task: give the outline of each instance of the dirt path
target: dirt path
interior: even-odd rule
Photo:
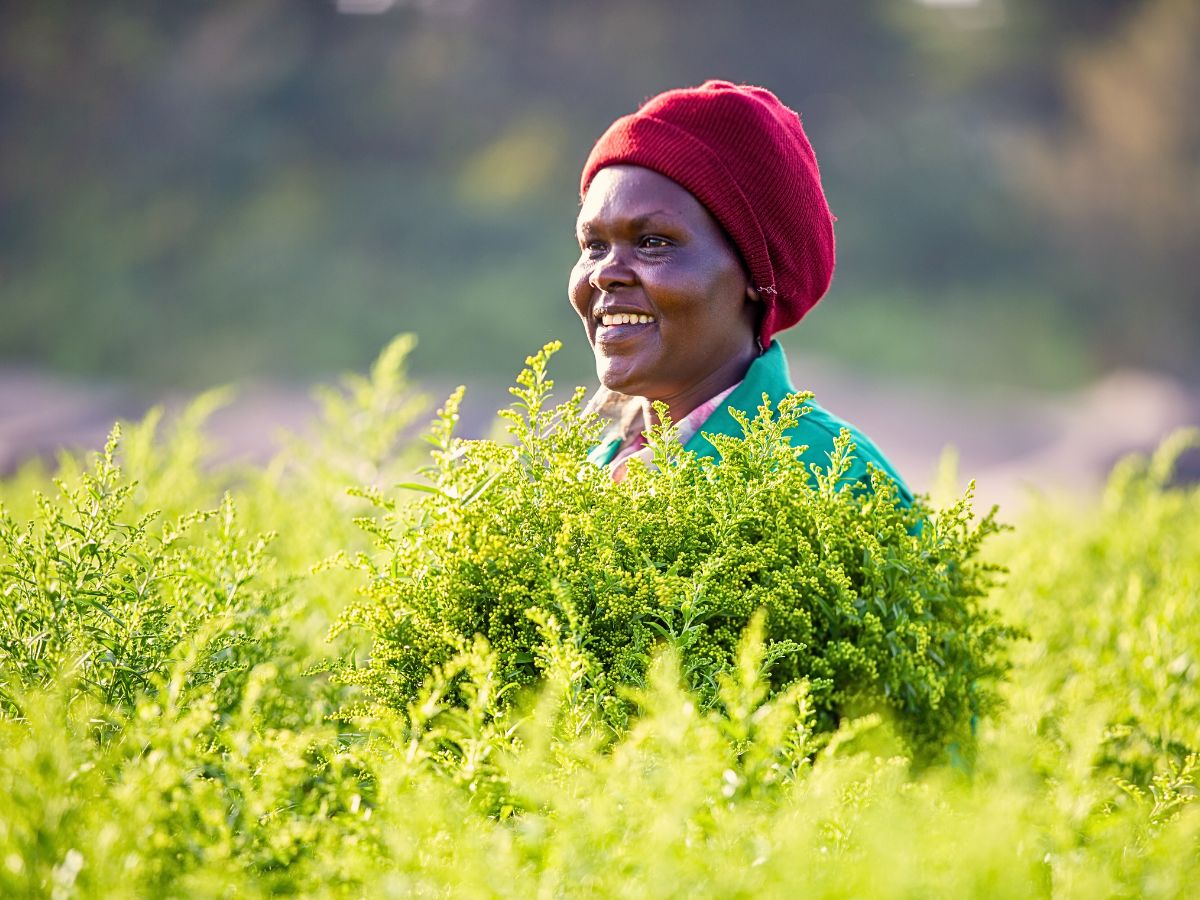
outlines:
[[[976,478],[981,502],[999,502],[1010,511],[1024,504],[1031,491],[1083,493],[1094,489],[1114,462],[1127,452],[1152,449],[1167,433],[1186,425],[1200,425],[1200,392],[1164,377],[1140,372],[1116,372],[1086,389],[1059,396],[1010,389],[954,390],[944,386],[872,379],[823,361],[792,360],[798,386],[815,391],[820,402],[870,435],[917,490],[929,489],[944,447],[956,448],[962,476]],[[99,448],[115,419],[138,419],[155,402],[177,410],[187,399],[179,395],[154,397],[115,385],[72,381],[32,371],[0,368],[0,474],[6,474],[31,457],[50,458],[62,448]],[[241,388],[235,400],[212,417],[211,431],[222,459],[266,460],[278,447],[280,431],[302,432],[317,410],[306,387],[256,382]],[[491,412],[508,401],[504,388],[495,384],[470,385],[463,411],[462,434],[480,436],[491,427]],[[1200,479],[1200,461],[1189,455],[1185,466],[1188,477]],[[433,384],[426,389],[434,399],[442,399],[450,385]]]

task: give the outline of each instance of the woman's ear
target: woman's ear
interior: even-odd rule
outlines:
[[[761,299],[760,295],[753,285],[748,284],[746,290],[746,297],[749,302],[755,303],[760,301]]]

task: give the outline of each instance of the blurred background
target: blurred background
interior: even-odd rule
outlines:
[[[918,487],[926,487],[943,446],[957,446],[964,474],[980,477],[984,496],[1007,497],[1031,484],[1089,485],[1123,451],[1152,445],[1173,426],[1200,421],[1200,4],[1193,0],[921,0],[547,3],[530,0],[394,0],[76,3],[0,1],[0,472],[64,445],[99,443],[112,420],[217,383],[241,384],[240,399],[215,420],[229,454],[263,454],[276,426],[303,427],[309,383],[366,366],[394,333],[418,334],[411,369],[435,393],[466,380],[479,429],[526,355],[556,336],[567,343],[555,366],[559,383],[592,383],[591,353],[566,300],[579,172],[589,147],[609,123],[658,91],[715,77],[766,85],[803,115],[837,220],[839,266],[830,294],[784,339],[797,384],[870,433]]]

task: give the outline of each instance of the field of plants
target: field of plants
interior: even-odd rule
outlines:
[[[867,493],[843,484],[845,444],[824,469],[806,470],[779,436],[803,411],[801,398],[745,422],[746,439],[723,442],[719,467],[684,455],[665,427],[653,435],[657,467],[636,466],[620,485],[583,461],[600,425],[582,411],[582,394],[550,396],[551,347],[529,359],[491,441],[455,438],[456,394],[432,420],[403,373],[410,339],[391,343],[370,371],[322,392],[320,428],[260,468],[210,465],[202,425],[222,395],[206,394],[170,423],[157,414],[118,428],[102,452],[25,469],[0,485],[0,896],[443,896],[1186,897],[1200,882],[1200,667],[1200,486],[1175,483],[1172,464],[1198,435],[1172,435],[1152,457],[1123,460],[1090,505],[1039,502],[1007,526],[950,489],[901,509],[885,479]]]

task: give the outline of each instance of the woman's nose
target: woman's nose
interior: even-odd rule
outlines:
[[[592,271],[590,280],[592,287],[606,293],[610,293],[616,288],[633,285],[636,281],[636,275],[634,271],[618,248],[612,247],[602,259],[598,260]]]

